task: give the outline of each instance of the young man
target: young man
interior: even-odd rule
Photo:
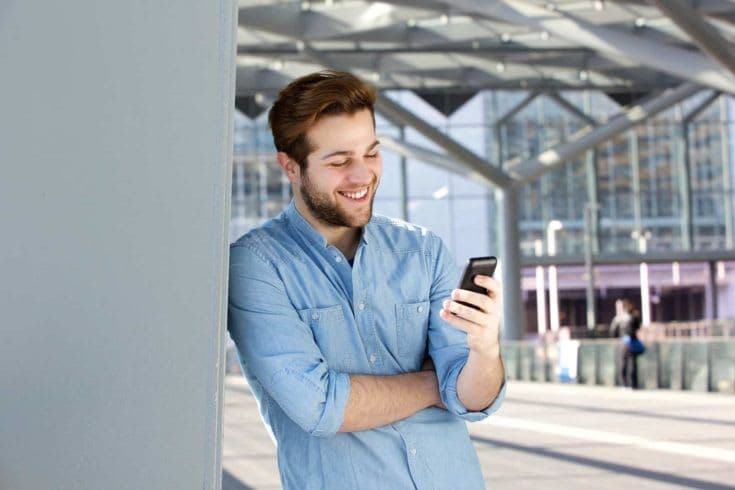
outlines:
[[[382,166],[374,119],[375,90],[348,73],[323,71],[296,80],[281,91],[269,114],[279,163],[292,185],[294,200],[281,215],[240,238],[230,248],[229,329],[264,420],[277,442],[280,476],[285,489],[420,488],[484,489],[482,473],[464,422],[483,419],[498,408],[506,392],[499,343],[501,288],[492,278],[479,276],[476,283],[489,290],[487,295],[455,289],[460,275],[442,241],[426,229],[371,214]],[[477,309],[458,304],[456,300],[476,305]]]

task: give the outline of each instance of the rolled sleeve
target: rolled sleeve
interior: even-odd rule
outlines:
[[[474,422],[482,420],[499,409],[502,404],[505,397],[507,382],[507,378],[503,380],[502,386],[494,401],[487,407],[480,411],[468,411],[459,398],[457,391],[457,381],[460,373],[465,364],[467,359],[466,358],[457,362],[449,371],[445,380],[445,386],[441,388],[443,402],[449,411],[454,414],[469,422]]]
[[[230,252],[230,267],[228,329],[237,349],[245,372],[256,379],[266,392],[280,407],[288,417],[308,433],[316,437],[326,437],[337,433],[342,424],[350,389],[349,376],[329,368],[314,340],[310,327],[301,320],[289,300],[282,283],[274,267],[248,247],[233,246]]]
[[[442,319],[440,315],[443,301],[450,298],[452,290],[458,286],[461,271],[455,264],[450,254],[442,242],[438,237],[434,237],[432,253],[434,261],[433,267],[434,273],[430,295],[431,309],[429,324],[429,352],[434,364],[439,382],[440,393],[444,404],[450,412],[468,421],[476,421],[484,419],[499,408],[505,396],[506,384],[505,380],[495,400],[485,410],[469,412],[459,399],[457,392],[457,383],[459,376],[469,357],[469,348],[467,344],[467,334],[451,325]]]

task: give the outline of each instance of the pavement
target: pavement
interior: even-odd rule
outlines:
[[[620,388],[512,381],[509,385],[505,402],[498,412],[481,422],[469,424],[470,433],[479,456],[487,488],[498,489],[677,489],[686,488],[709,489],[735,489],[735,396],[715,393],[698,393],[662,390],[633,391]],[[256,403],[243,376],[227,375],[224,413],[223,490],[266,489],[280,488],[274,445],[259,416]]]

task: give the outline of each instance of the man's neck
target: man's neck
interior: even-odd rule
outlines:
[[[362,231],[362,228],[354,227],[341,227],[332,225],[325,223],[314,217],[305,205],[297,200],[295,204],[298,211],[305,220],[331,245],[339,249],[347,260],[352,260],[356,252]]]

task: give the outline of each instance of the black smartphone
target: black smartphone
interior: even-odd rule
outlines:
[[[470,258],[466,265],[458,288],[467,290],[483,294],[487,294],[487,290],[484,288],[475,284],[474,279],[476,275],[483,275],[492,277],[495,271],[497,264],[497,258],[492,255],[487,257],[480,257]],[[461,301],[456,302],[475,308],[475,306]]]

